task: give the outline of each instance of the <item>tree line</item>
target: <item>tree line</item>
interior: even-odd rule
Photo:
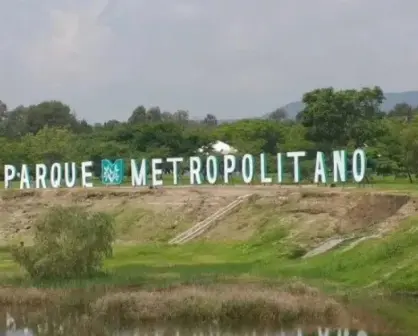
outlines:
[[[36,105],[22,106],[9,110],[5,102],[0,101],[0,142],[2,146],[0,157],[1,163],[19,165],[23,163],[31,164],[40,163],[93,161],[98,162],[105,158],[110,159],[122,158],[185,157],[196,155],[196,149],[203,147],[209,148],[217,139],[228,143],[242,153],[258,155],[262,153],[271,154],[269,165],[274,165],[275,153],[306,149],[308,156],[301,166],[302,174],[312,174],[316,152],[321,151],[327,154],[336,149],[346,149],[351,152],[356,148],[364,148],[367,153],[369,171],[381,175],[408,176],[412,183],[418,168],[418,107],[399,103],[388,113],[381,111],[381,105],[385,98],[382,88],[376,86],[362,89],[337,90],[331,87],[315,89],[302,95],[303,107],[294,120],[287,117],[286,112],[280,108],[270,113],[264,118],[245,119],[221,123],[214,114],[209,114],[202,121],[191,120],[188,111],[165,112],[156,107],[147,109],[143,106],[137,106],[126,121],[110,120],[103,123],[90,124],[76,115],[69,106],[59,101],[45,101]],[[96,175],[100,175],[100,168],[97,164]]]

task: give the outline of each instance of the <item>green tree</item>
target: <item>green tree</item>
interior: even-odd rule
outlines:
[[[218,121],[215,115],[211,114],[207,114],[203,121],[203,124],[210,126],[216,126],[218,125]]]
[[[128,123],[132,124],[143,123],[147,121],[147,112],[145,107],[141,105],[137,107],[136,107],[132,113],[128,120]]]
[[[364,88],[360,90],[335,90],[332,88],[317,89],[304,94],[303,99],[305,107],[300,116],[301,121],[304,126],[308,128],[308,138],[318,144],[319,148],[329,150],[336,147],[343,147],[348,145],[350,141],[354,143],[356,147],[362,146],[366,143],[372,141],[381,131],[375,122],[383,117],[379,109],[384,99],[383,91],[378,87],[373,88]]]
[[[158,106],[156,107],[151,107],[151,108],[147,110],[147,120],[151,122],[160,122],[162,119],[162,113],[159,107]]]
[[[287,114],[286,110],[282,108],[279,108],[268,114],[267,118],[270,120],[278,121],[282,121],[286,119],[287,118]]]
[[[233,146],[243,153],[259,154],[263,152],[273,154],[277,153],[281,143],[283,143],[285,127],[279,123],[273,123],[269,120],[255,119],[249,119],[220,125],[216,132],[219,139]]]
[[[5,116],[8,110],[6,103],[4,103],[1,99],[0,101],[0,119],[3,119]]]
[[[177,110],[176,112],[172,114],[172,120],[178,123],[184,124],[188,124],[190,115],[188,110]]]
[[[36,134],[40,130],[46,126],[53,127],[68,127],[74,131],[78,129],[79,124],[75,116],[71,111],[70,107],[58,101],[46,101],[36,105],[29,106],[26,110],[27,117],[26,115],[27,130],[29,133]]]
[[[403,155],[399,136],[405,126],[403,122],[398,119],[387,118],[382,121],[382,128],[384,131],[378,138],[375,145],[368,149],[368,157],[373,159],[375,162],[375,167],[377,173],[384,174],[399,174],[402,170],[406,171],[403,160]]]
[[[58,206],[51,209],[34,224],[34,245],[26,247],[12,247],[12,255],[15,261],[27,271],[30,277],[37,280],[54,279],[65,279],[86,277],[94,275],[102,269],[103,260],[112,255],[112,244],[115,237],[114,222],[111,216],[102,212],[91,213],[80,207],[64,207]]]
[[[8,138],[18,138],[23,136],[28,133],[27,118],[27,107],[19,106],[13,110],[6,112],[3,117],[0,124],[0,132],[1,136],[4,136]]]
[[[21,141],[22,151],[24,155],[26,163],[44,163],[48,165],[54,162],[74,161],[79,158],[77,136],[68,129],[66,128],[59,128],[46,126],[39,131],[36,135],[28,134],[23,137]]]
[[[418,172],[418,140],[417,136],[418,132],[418,118],[415,117],[407,127],[403,127],[400,133],[399,137],[401,153],[400,156],[402,166],[404,167],[408,175],[409,179],[411,183],[413,182],[411,174]]]
[[[391,117],[401,118],[407,121],[408,122],[410,122],[414,116],[418,114],[418,109],[413,107],[408,104],[404,103],[400,103],[395,105],[393,109],[389,111],[388,116]]]

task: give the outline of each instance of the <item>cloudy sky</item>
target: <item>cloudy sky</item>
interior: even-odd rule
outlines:
[[[303,92],[320,86],[349,87],[379,85],[387,92],[418,89],[418,45],[418,0],[172,0],[1,0],[0,13],[0,98],[10,106],[35,103],[48,99],[59,99],[71,105],[79,115],[90,121],[103,121],[107,119],[126,119],[137,105],[153,106],[158,105],[164,110],[188,109],[192,116],[199,117],[211,112],[221,118],[236,118],[261,115],[292,101],[299,100]]]

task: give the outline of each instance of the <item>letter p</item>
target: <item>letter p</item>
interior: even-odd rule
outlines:
[[[4,168],[4,188],[6,189],[10,188],[11,184],[11,182],[16,176],[16,168],[12,165],[5,165]]]

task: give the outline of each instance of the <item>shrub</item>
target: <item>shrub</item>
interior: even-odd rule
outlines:
[[[291,259],[297,259],[302,257],[308,252],[304,247],[297,245],[291,247],[288,253],[288,258]]]
[[[58,206],[52,208],[34,224],[34,244],[30,246],[12,247],[12,255],[15,261],[25,269],[33,279],[63,279],[84,277],[93,275],[101,270],[104,258],[112,256],[112,245],[115,235],[113,219],[110,215],[100,212],[92,213],[79,206],[66,207]]]

